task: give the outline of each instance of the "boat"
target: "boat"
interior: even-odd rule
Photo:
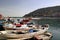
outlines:
[[[28,23],[27,25],[28,29],[44,29],[42,30],[47,29],[48,30],[49,29],[49,25],[48,24],[42,25],[37,25],[32,23]],[[12,27],[4,27],[5,30],[20,30],[21,29],[21,25],[20,27],[16,27],[14,24]]]
[[[37,25],[35,22],[31,22],[31,18],[25,18],[20,23],[11,23],[11,22],[8,23],[8,22],[4,23],[4,26],[3,26],[5,30],[21,30],[23,25],[26,25],[24,26],[25,28],[22,29],[26,29],[26,27],[28,27],[28,29],[42,29],[45,30],[45,29],[49,29],[49,25],[48,24],[44,24],[44,25]],[[25,26],[27,26],[25,27]]]
[[[26,28],[14,27],[15,26],[11,27],[4,27],[5,29],[5,31],[0,31],[0,35],[1,33],[5,38],[10,39],[27,39],[31,38],[36,34],[43,34],[49,29],[49,25],[40,25],[36,26],[35,24],[31,24],[31,26],[29,23],[27,30]]]
[[[52,38],[52,33],[50,32],[46,32],[45,34],[39,35],[35,35],[34,38],[38,40],[50,40],[51,36]]]
[[[5,35],[5,38],[10,39],[26,39],[31,38],[36,34],[43,34],[47,31],[46,27],[43,31],[43,29],[31,29],[28,31],[22,30],[24,31],[16,30],[10,30],[0,31],[0,35],[1,33],[4,37]],[[23,33],[18,33],[21,32]]]

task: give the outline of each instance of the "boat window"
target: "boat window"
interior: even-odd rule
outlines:
[[[48,27],[48,25],[43,25],[40,27]]]
[[[37,32],[39,30],[33,30],[33,32]]]
[[[32,23],[27,23],[27,25],[35,25]]]
[[[26,33],[20,32],[12,32],[10,33],[19,34],[24,34]]]
[[[37,32],[39,30],[36,30],[30,29],[29,32]]]

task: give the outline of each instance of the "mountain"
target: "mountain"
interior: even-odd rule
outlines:
[[[55,7],[50,7],[38,9],[25,15],[22,17],[60,17],[60,6],[53,6]]]

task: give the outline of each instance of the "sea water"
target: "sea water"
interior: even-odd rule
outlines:
[[[51,39],[52,40],[60,40],[60,19],[41,19],[39,20],[32,20],[35,22],[40,25],[47,24],[51,25],[49,26],[49,30],[47,31],[52,32],[53,36]]]

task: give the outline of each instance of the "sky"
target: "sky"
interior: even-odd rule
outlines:
[[[24,15],[34,11],[35,10],[42,8],[55,6],[60,6],[60,0],[0,0],[0,14],[3,14],[1,15],[8,17],[6,16],[11,16],[14,17],[12,16],[16,17],[14,16],[19,17],[25,16]]]

